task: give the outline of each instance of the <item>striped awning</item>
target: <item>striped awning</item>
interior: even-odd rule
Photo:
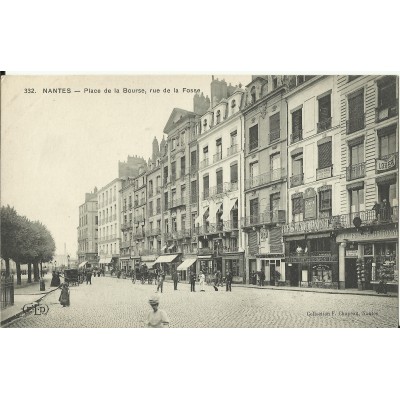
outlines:
[[[87,261],[83,261],[85,262],[80,263],[78,267],[80,268],[84,267],[87,263]]]
[[[187,259],[182,262],[177,268],[177,270],[181,270],[183,271],[188,269],[194,263],[195,263],[197,259],[195,258],[190,258],[192,259]]]
[[[156,263],[169,263],[175,260],[178,256],[177,254],[167,254],[169,255],[165,255],[159,256],[155,262]]]

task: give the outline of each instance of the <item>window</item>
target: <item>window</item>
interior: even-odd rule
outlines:
[[[176,189],[172,189],[171,194],[171,199],[173,203],[175,202],[176,198]]]
[[[216,113],[216,122],[217,124],[220,123],[221,118],[221,114],[219,109]]]
[[[231,146],[235,146],[237,143],[237,132],[236,130],[234,131],[230,134],[230,142]]]
[[[348,96],[348,114],[347,129],[347,133],[351,133],[355,132],[364,128],[364,90],[362,89]]]
[[[350,193],[350,209],[351,213],[357,213],[361,211],[365,211],[364,194],[364,188],[356,188],[358,189],[351,190]]]
[[[273,213],[277,213],[277,212],[279,209],[280,198],[280,194],[279,193],[275,193],[270,195],[270,211]]]
[[[292,198],[292,212],[293,220],[294,222],[298,222],[303,220],[304,206],[304,202],[302,197],[295,197],[297,198]]]
[[[256,102],[256,90],[254,85],[251,89],[251,102],[254,103]]]
[[[280,137],[280,113],[278,112],[270,117],[269,119],[270,133],[270,142],[272,142],[279,139]]]
[[[185,172],[186,166],[185,157],[181,157],[181,177],[184,177],[185,176]]]
[[[203,159],[208,159],[208,146],[205,146],[203,149]]]
[[[152,216],[153,214],[153,203],[151,200],[149,203],[149,215]]]
[[[376,121],[378,122],[398,115],[398,110],[396,94],[396,77],[390,76],[391,77],[386,77],[378,81],[377,87],[378,93],[378,102],[376,112]]]
[[[292,175],[290,180],[291,186],[292,187],[298,186],[303,184],[303,153],[302,153],[292,157]]]
[[[149,197],[153,196],[153,182],[151,179],[149,182]]]
[[[191,169],[192,171],[196,171],[197,167],[197,153],[196,151],[192,151],[191,154]]]
[[[250,172],[251,186],[257,185],[256,184],[256,180],[259,174],[258,162],[255,162],[250,164]]]
[[[173,183],[176,179],[176,163],[175,161],[171,163],[171,180]]]
[[[320,211],[328,211],[332,209],[332,193],[331,189],[327,190],[324,190],[319,192],[319,207]]]
[[[387,128],[378,131],[379,141],[379,158],[383,158],[394,153],[397,149],[396,144],[396,125],[394,125]]]
[[[185,132],[182,132],[180,137],[181,141],[181,142],[182,147],[185,143]]]
[[[297,75],[297,85],[299,85],[303,83],[304,83],[304,77],[303,75],[299,75],[298,77]]]
[[[238,163],[236,162],[230,165],[230,182],[233,183],[237,183],[238,181]]]
[[[186,226],[186,215],[184,214],[182,215],[181,216],[181,230],[185,230]]]
[[[331,128],[331,96],[330,94],[318,99],[318,104],[319,114],[318,118],[317,131],[320,132],[324,131]]]
[[[259,203],[258,198],[256,198],[251,200],[250,201],[250,218],[258,218],[259,212]]]
[[[169,220],[167,219],[165,219],[164,225],[164,229],[165,233],[169,233]]]
[[[157,198],[156,203],[157,201],[156,206],[157,207],[156,210],[157,214],[159,214],[161,211],[161,199],[159,198]]]
[[[203,199],[207,199],[209,196],[209,176],[208,174],[204,176],[203,177]]]
[[[183,201],[186,197],[186,187],[187,186],[183,185],[181,187],[181,197]]]
[[[381,184],[378,185],[378,199],[381,205],[383,202],[383,200],[387,200],[390,206],[393,207],[397,207],[398,205],[397,192],[397,185],[396,181],[392,181],[394,182],[388,182]]]
[[[280,174],[281,164],[281,158],[280,153],[278,153],[270,156],[270,166],[271,176],[271,180],[275,179],[279,179],[280,177],[279,172]]]
[[[223,171],[224,170],[220,169],[216,171],[216,175],[217,189],[217,193],[222,193],[223,191]]]
[[[301,108],[293,112],[292,113],[292,142],[297,141],[302,139],[302,108]]]
[[[333,142],[329,141],[318,145],[318,169],[322,169],[324,168],[331,167],[332,165],[332,143]]]
[[[164,195],[164,209],[166,210],[168,207],[168,192],[165,192]]]
[[[177,230],[177,221],[176,217],[173,217],[172,220],[172,232],[176,232]]]
[[[197,181],[191,181],[191,204],[193,204],[197,203]]]
[[[168,181],[168,166],[165,166],[164,169],[164,185],[166,185]]]
[[[216,153],[214,162],[222,159],[222,139],[220,138],[216,140]]]
[[[257,148],[258,146],[258,124],[253,126],[249,129],[249,151],[251,151]]]
[[[352,166],[363,163],[364,161],[364,143],[360,143],[350,147],[349,152],[350,150],[350,165]]]
[[[278,86],[278,81],[277,77],[274,77],[272,83],[273,83],[272,88],[273,90],[277,88]]]

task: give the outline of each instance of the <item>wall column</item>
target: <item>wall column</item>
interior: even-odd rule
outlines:
[[[341,243],[339,247],[339,289],[344,289],[345,287],[345,251],[347,244],[345,243]]]

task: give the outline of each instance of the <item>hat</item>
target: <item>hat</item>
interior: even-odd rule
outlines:
[[[157,295],[152,295],[149,300],[149,303],[152,304],[159,304],[159,296]]]

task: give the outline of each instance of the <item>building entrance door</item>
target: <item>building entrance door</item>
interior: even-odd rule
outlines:
[[[297,265],[291,265],[290,268],[289,273],[290,271],[290,286],[293,286],[298,287],[299,285],[299,269]]]
[[[357,273],[356,258],[346,258],[345,261],[345,288],[357,288],[358,286],[357,277]]]

